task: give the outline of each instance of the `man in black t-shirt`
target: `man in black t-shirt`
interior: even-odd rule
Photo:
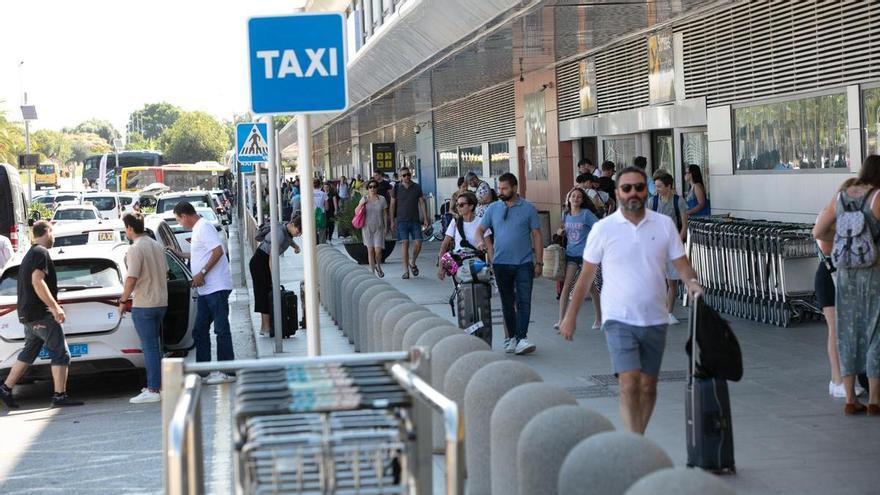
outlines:
[[[33,224],[33,244],[19,266],[17,282],[17,309],[20,322],[24,325],[25,343],[5,382],[0,387],[0,398],[9,408],[16,407],[11,390],[37,358],[42,347],[46,347],[49,355],[54,386],[52,406],[57,407],[83,405],[81,401],[73,401],[67,396],[66,388],[70,355],[61,324],[65,322],[65,313],[57,300],[57,279],[54,266],[48,250],[55,243],[51,225],[45,221],[39,221]]]

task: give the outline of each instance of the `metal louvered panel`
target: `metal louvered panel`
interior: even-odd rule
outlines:
[[[434,116],[434,130],[435,148],[440,150],[476,144],[492,140],[507,139],[515,135],[515,107],[514,84],[510,82],[493,89],[466,99],[442,107],[436,110]]]
[[[872,1],[848,0],[828,2],[786,1],[767,1],[738,3],[683,22],[676,29],[684,34],[684,64],[686,98],[706,97],[707,105],[715,106],[861,82],[880,77],[880,37],[875,30],[880,18],[880,3]]]
[[[599,113],[604,113],[648,106],[647,61],[647,42],[645,37],[639,36],[596,54],[596,68],[597,108]]]
[[[579,88],[579,65],[580,61],[573,61],[556,67],[556,76],[558,117],[560,121],[572,119],[580,117]]]

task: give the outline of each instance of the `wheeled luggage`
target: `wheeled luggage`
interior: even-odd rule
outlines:
[[[458,325],[468,333],[484,340],[491,348],[492,344],[491,286],[489,283],[474,281],[459,284],[456,294],[456,304],[458,312]]]
[[[294,292],[285,290],[284,286],[280,286],[282,311],[281,315],[282,329],[282,338],[287,338],[294,335],[298,327],[297,316],[298,312],[297,305],[297,297]],[[274,337],[274,314],[270,321],[272,325],[270,332],[270,337]]]
[[[695,301],[691,304],[690,321],[691,340],[695,345],[691,353],[690,370],[686,391],[686,415],[687,465],[718,473],[736,473],[730,403],[727,380],[712,377],[698,376],[696,357],[700,352],[697,338],[699,301]]]

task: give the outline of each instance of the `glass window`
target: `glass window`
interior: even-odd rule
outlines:
[[[483,176],[483,157],[482,146],[475,146],[473,147],[460,148],[459,152],[460,160],[460,172],[459,176],[464,176],[469,172],[473,172],[479,176]]]
[[[734,110],[735,160],[737,170],[774,170],[778,171],[812,169],[847,168],[849,164],[847,137],[847,107],[845,94],[839,93],[739,108]]]
[[[88,289],[105,288],[122,288],[122,281],[115,263],[109,260],[101,259],[69,259],[54,261],[57,279],[58,292],[69,292]],[[17,278],[20,266],[15,266],[7,269],[0,284],[0,296],[17,295]]]
[[[459,167],[458,158],[458,151],[456,150],[438,151],[438,178],[445,178],[458,177],[458,171]]]
[[[696,132],[685,132],[681,134],[681,154],[682,162],[681,177],[684,178],[688,165],[696,165],[701,168],[704,186],[707,194],[710,192],[709,182],[708,139],[706,131],[698,131]],[[687,186],[684,185],[683,193],[687,191]]]
[[[880,87],[867,89],[862,92],[862,120],[865,126],[865,156],[876,154],[880,154]]]
[[[612,161],[615,165],[615,170],[618,171],[632,164],[632,161],[636,154],[634,137],[607,139],[603,141],[603,160],[607,160]]]
[[[490,143],[489,145],[490,167],[490,176],[495,177],[499,176],[510,171],[510,162],[509,143],[505,141],[506,142]]]

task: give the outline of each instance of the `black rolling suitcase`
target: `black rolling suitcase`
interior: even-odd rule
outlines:
[[[690,321],[691,341],[694,347],[691,352],[690,371],[686,389],[686,415],[687,467],[697,467],[716,473],[735,473],[734,447],[733,440],[730,401],[727,383],[725,379],[698,376],[696,358],[699,352],[696,335],[698,328],[697,312],[701,306],[701,301],[694,301],[691,305]]]
[[[298,321],[297,297],[294,291],[285,290],[284,286],[280,286],[282,314],[281,313],[282,329],[282,338],[288,338],[294,335],[298,327]],[[274,337],[274,316],[273,314],[271,320],[272,327],[270,331],[270,337]]]
[[[474,281],[460,283],[456,292],[456,304],[458,312],[458,325],[468,333],[484,340],[492,347],[491,284]]]

